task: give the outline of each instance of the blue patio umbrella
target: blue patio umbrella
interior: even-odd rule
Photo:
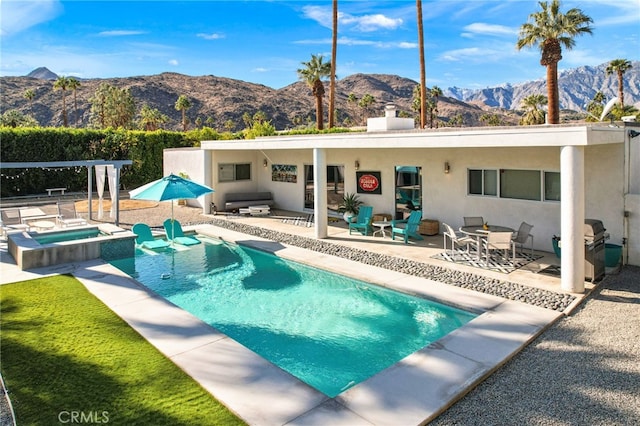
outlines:
[[[173,174],[171,174],[160,179],[144,185],[129,192],[131,199],[135,199],[157,201],[172,201],[172,224],[174,220],[173,205],[173,200],[182,199],[192,199],[208,193],[215,192],[212,188]]]

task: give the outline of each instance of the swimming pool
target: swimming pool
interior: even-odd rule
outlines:
[[[204,243],[190,248],[149,253],[138,252],[134,260],[112,261],[112,263],[154,291],[328,396],[332,397],[372,376],[475,318],[474,314],[290,261],[259,251],[199,236]]]

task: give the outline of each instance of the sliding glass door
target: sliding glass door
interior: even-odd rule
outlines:
[[[404,219],[413,210],[422,210],[422,190],[421,167],[411,166],[395,166],[395,201],[395,219]]]
[[[339,206],[344,196],[344,165],[327,165],[327,180],[326,184],[328,208],[329,215],[337,215]],[[313,174],[313,165],[304,165],[305,182],[304,191],[304,208],[313,210],[314,206],[314,192],[315,184]]]

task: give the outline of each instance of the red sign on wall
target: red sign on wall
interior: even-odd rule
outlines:
[[[357,182],[357,192],[360,193],[377,194],[381,194],[381,181],[380,172],[356,172]]]

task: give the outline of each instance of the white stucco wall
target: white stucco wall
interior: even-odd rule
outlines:
[[[163,159],[163,175],[168,175],[172,173],[176,175],[182,173],[186,174],[188,179],[210,186],[206,178],[207,173],[205,160],[208,153],[198,148],[179,148],[177,149],[168,149],[164,150]],[[209,195],[194,199],[186,200],[187,205],[194,207],[204,207],[208,205]]]

